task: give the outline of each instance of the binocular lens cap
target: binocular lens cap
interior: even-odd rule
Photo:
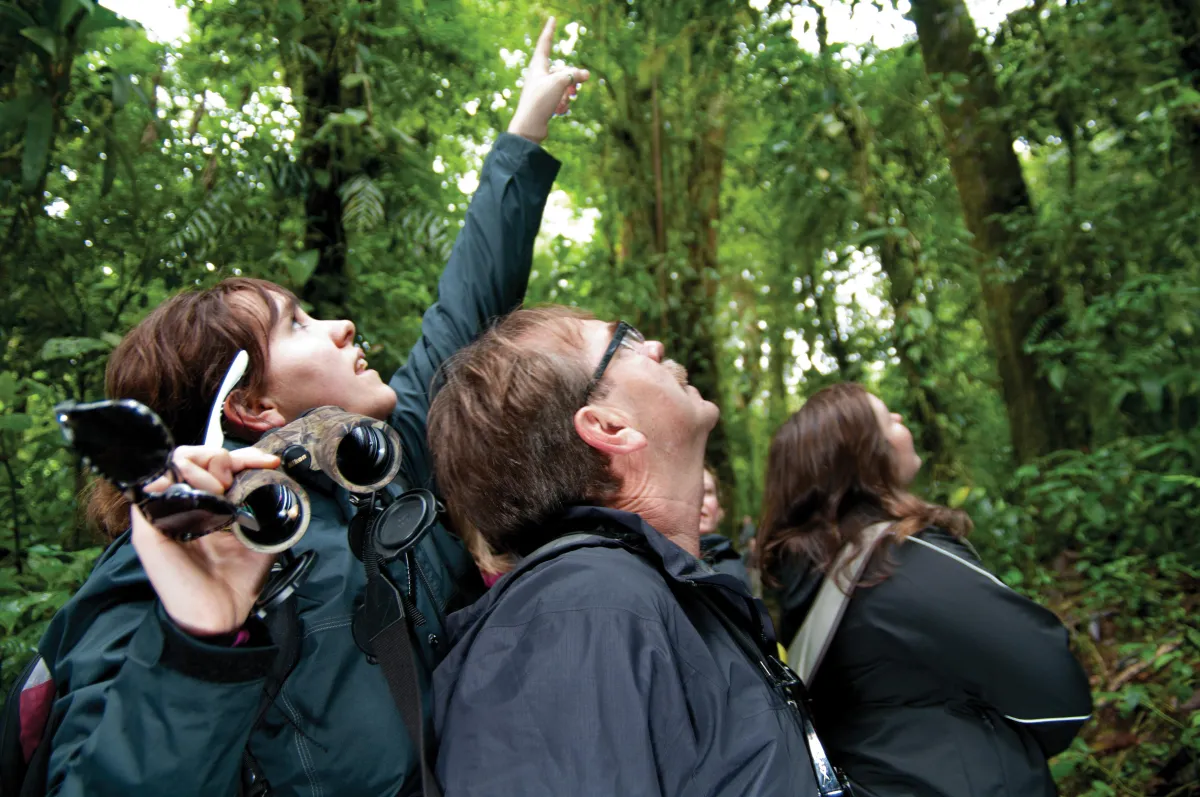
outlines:
[[[428,490],[416,489],[404,493],[380,513],[379,517],[372,525],[374,543],[381,560],[391,561],[416,544],[434,524],[438,511],[436,499]]]

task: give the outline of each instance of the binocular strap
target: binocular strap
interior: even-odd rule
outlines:
[[[366,540],[363,550],[363,560],[367,577],[367,585],[363,609],[365,629],[370,641],[371,652],[383,672],[390,692],[403,720],[411,741],[418,749],[422,797],[443,797],[430,762],[432,745],[423,715],[417,655],[409,631],[409,619],[401,591],[382,568],[379,554],[372,540]]]

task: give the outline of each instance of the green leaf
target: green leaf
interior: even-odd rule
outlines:
[[[138,29],[142,27],[139,23],[120,16],[106,7],[96,6],[92,12],[83,20],[76,32],[77,39],[81,42],[95,33],[112,28],[127,27]]]
[[[57,56],[56,35],[52,30],[44,27],[34,27],[32,28],[25,28],[20,31],[21,35],[38,45],[43,50],[53,58]]]
[[[27,28],[34,28],[38,26],[37,20],[23,9],[16,6],[11,3],[0,3],[0,21],[6,16],[16,24],[10,26],[18,29]]]
[[[11,404],[16,397],[17,383],[17,378],[15,374],[10,371],[0,372],[0,405]]]
[[[1055,362],[1050,368],[1048,372],[1048,380],[1053,388],[1057,391],[1062,391],[1067,375],[1067,368],[1062,362]]]
[[[11,414],[0,415],[0,431],[9,431],[20,432],[30,429],[33,425],[33,420],[28,414],[22,413],[15,413]]]
[[[1142,88],[1142,94],[1149,95],[1156,93],[1166,88],[1177,86],[1180,80],[1176,77],[1167,79],[1147,87]]]
[[[111,95],[114,106],[118,109],[123,108],[128,102],[134,89],[129,74],[122,72],[118,72],[114,71],[111,76],[112,84]]]
[[[114,183],[117,169],[117,158],[109,157],[103,161],[102,170],[102,180],[100,190],[100,196],[103,197],[109,193]]]
[[[1185,625],[1184,630],[1187,638],[1191,643],[1194,646],[1200,651],[1200,631],[1194,628]]]
[[[1083,514],[1092,525],[1097,528],[1104,528],[1107,520],[1107,513],[1105,509],[1101,504],[1090,501],[1083,505]]]
[[[22,188],[27,192],[34,191],[45,171],[52,136],[53,108],[50,98],[42,94],[29,113],[26,129],[24,153],[22,163]]]
[[[955,490],[949,497],[948,504],[951,508],[959,508],[964,505],[970,494],[972,488],[968,485],[964,485]]]
[[[88,14],[94,12],[95,8],[91,0],[60,0],[60,5],[58,23],[58,29],[64,32],[81,9]]]
[[[1038,477],[1040,472],[1037,466],[1033,464],[1028,464],[1020,467],[1016,470],[1014,476],[1019,480],[1030,480]]]
[[[301,287],[310,279],[319,262],[321,252],[317,249],[308,249],[284,261],[285,265],[295,287]]]
[[[1170,104],[1174,107],[1182,105],[1200,105],[1200,91],[1189,87],[1184,87],[1179,93],[1175,101]]]
[[[360,174],[354,176],[341,187],[340,192],[343,204],[343,224],[362,231],[373,229],[385,219],[384,194],[367,175]]]
[[[301,22],[304,18],[304,10],[299,0],[281,0],[278,5],[278,9],[282,16],[296,22]]]
[[[28,115],[29,109],[35,102],[40,95],[28,94],[0,104],[0,137],[19,126],[24,126]]]
[[[370,82],[369,76],[365,73],[360,72],[356,72],[345,76],[341,82],[343,87],[350,88]]]
[[[76,357],[83,354],[95,351],[109,351],[112,347],[108,341],[87,337],[60,337],[47,340],[40,353],[41,359],[50,361]]]
[[[1164,386],[1162,380],[1146,379],[1140,382],[1139,386],[1147,402],[1149,409],[1153,412],[1157,413],[1162,411],[1163,403],[1163,394]]]

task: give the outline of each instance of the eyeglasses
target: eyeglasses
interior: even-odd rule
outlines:
[[[633,326],[623,321],[618,321],[611,340],[607,347],[604,355],[593,374],[584,395],[584,403],[588,402],[604,375],[609,364],[620,348],[625,348],[636,353],[642,351],[646,341],[644,335]]]

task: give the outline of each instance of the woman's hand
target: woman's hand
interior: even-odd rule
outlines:
[[[244,625],[276,556],[252,551],[241,544],[231,533],[213,533],[188,543],[181,543],[164,536],[135,505],[131,509],[132,543],[152,584],[168,615],[184,630],[196,636],[208,636],[232,633]],[[231,452],[216,447],[180,446],[173,454],[173,463],[182,479],[195,488],[221,496],[232,483],[234,474],[248,468],[276,468],[280,462],[278,457],[255,448],[246,448]],[[168,482],[165,477],[146,487],[151,492],[165,489]]]
[[[547,22],[539,38],[529,66],[524,76],[524,84],[519,100],[517,109],[507,131],[540,144],[548,135],[548,122],[552,115],[567,113],[571,99],[576,95],[577,85],[589,80],[588,70],[567,66],[551,72],[550,57],[555,29],[555,20],[552,16]]]

